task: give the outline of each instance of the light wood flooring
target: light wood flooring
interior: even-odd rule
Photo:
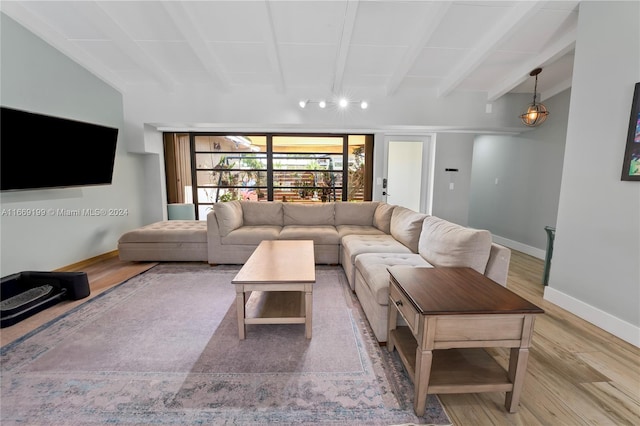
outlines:
[[[518,413],[508,414],[504,407],[504,393],[440,395],[441,400],[454,425],[466,426],[501,425],[640,425],[640,349],[543,300],[543,287],[541,283],[543,261],[513,250],[508,280],[508,288],[544,309],[545,313],[537,318],[527,373]],[[114,254],[65,268],[60,270],[82,270],[88,273],[92,297],[152,267],[155,263],[122,262]],[[62,302],[15,325],[0,330],[0,342],[4,345],[24,335],[87,300]],[[508,350],[491,349],[490,353],[507,368]]]

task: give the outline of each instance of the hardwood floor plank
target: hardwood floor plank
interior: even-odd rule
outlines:
[[[640,360],[621,357],[616,352],[605,353],[601,352],[579,353],[578,357],[595,369],[610,377],[611,382],[615,383],[617,388],[624,392],[635,400],[637,404],[640,404]]]
[[[626,392],[619,389],[611,383],[595,383],[583,385],[583,389],[590,397],[594,405],[598,408],[600,412],[604,413],[611,425],[637,425],[638,418],[640,407],[638,404],[638,393],[634,394],[635,398]]]

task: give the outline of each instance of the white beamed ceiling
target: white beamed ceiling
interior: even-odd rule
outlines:
[[[489,101],[511,92],[533,93],[533,80],[528,74],[533,68],[542,67],[537,89],[544,99],[570,87],[579,1],[287,1],[283,0],[241,1],[2,1],[0,5],[2,11],[122,92],[135,85],[160,85],[172,90],[183,86],[208,85],[225,94],[239,90],[272,88],[280,93],[320,96],[345,93],[364,94],[375,91],[390,96],[400,91],[433,89],[442,97],[458,91],[486,92]]]

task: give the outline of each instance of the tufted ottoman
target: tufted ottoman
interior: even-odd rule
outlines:
[[[355,264],[357,256],[364,253],[397,253],[412,254],[410,249],[398,241],[393,236],[386,234],[381,235],[345,235],[341,241],[341,262],[351,288],[353,291],[355,288]]]
[[[187,220],[170,220],[153,223],[124,233],[118,242],[119,259],[126,261],[202,261],[206,262],[208,258],[207,233],[207,221]]]
[[[386,342],[388,330],[387,326],[389,283],[389,275],[387,267],[397,265],[402,265],[418,267],[434,267],[420,255],[412,253],[366,253],[357,255],[355,265],[355,292],[367,317],[376,337],[379,342]]]

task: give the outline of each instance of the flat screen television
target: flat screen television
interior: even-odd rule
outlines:
[[[112,184],[118,129],[105,126],[24,111],[1,106],[0,111],[0,190],[5,191],[68,187]]]

